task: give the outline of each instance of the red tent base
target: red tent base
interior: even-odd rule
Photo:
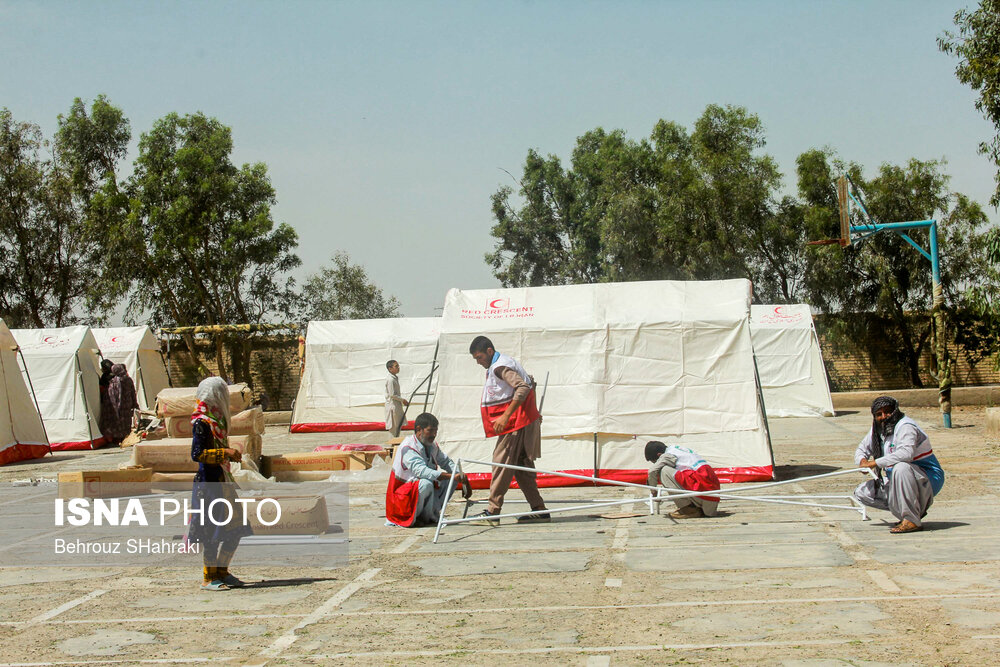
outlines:
[[[73,442],[69,442],[51,443],[51,447],[52,451],[63,451],[86,450],[98,449],[107,443],[105,438],[102,436],[92,441],[88,440]]]
[[[732,483],[762,481],[770,481],[774,478],[772,466],[756,466],[752,467],[726,468],[714,468],[721,483]],[[601,469],[598,476],[603,479],[641,484],[646,484],[648,480],[648,469]],[[592,486],[606,486],[596,482],[590,482],[548,474],[538,474],[537,478],[538,486],[542,488]],[[492,473],[470,473],[468,475],[472,489],[488,489]],[[558,471],[578,475],[592,477],[593,469]],[[517,489],[517,484],[514,480],[510,486]]]
[[[0,465],[5,465],[16,462],[40,458],[50,453],[50,446],[44,445],[14,444],[0,451]]]
[[[306,423],[292,424],[290,430],[293,433],[318,433],[341,432],[382,431],[386,431],[385,422],[334,422],[330,423]],[[414,421],[410,421],[402,426],[402,430],[413,430]]]

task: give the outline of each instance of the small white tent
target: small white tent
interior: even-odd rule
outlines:
[[[806,304],[787,305],[754,305],[751,309],[751,325],[753,346],[764,399],[765,410],[768,417],[803,417],[834,416],[834,410],[826,372],[810,309]]]
[[[495,440],[485,438],[479,410],[485,371],[469,355],[469,344],[477,334],[487,335],[498,350],[517,358],[536,379],[538,400],[543,400],[542,455],[535,464],[539,468],[590,475],[596,467],[601,477],[645,483],[648,466],[643,455],[644,442],[653,439],[692,448],[718,469],[720,478],[734,482],[772,478],[773,461],[754,371],[749,325],[750,283],[744,280],[700,282],[660,281],[467,291],[452,289],[446,297],[438,358],[441,370],[433,412],[441,421],[439,440],[449,456],[490,461]],[[538,477],[541,485],[563,484],[565,478]]]
[[[48,454],[50,450],[43,425],[17,360],[17,343],[4,322],[0,319],[0,465],[23,460],[38,458]]]
[[[144,410],[153,409],[158,392],[170,385],[158,341],[148,326],[101,328],[91,329],[103,357],[117,363],[124,364],[135,385],[139,406]]]
[[[399,383],[405,399],[431,372],[441,322],[440,318],[387,318],[366,320],[314,321],[308,324],[305,348],[305,368],[293,412],[291,428],[292,433],[374,431],[385,431],[385,385],[388,374],[385,363],[393,358],[400,363]],[[403,428],[412,428],[412,419],[421,412],[428,382],[424,384],[407,413],[408,422]]]
[[[52,450],[73,450],[98,448],[105,442],[99,430],[100,403],[98,346],[89,328],[84,325],[53,329],[22,329],[11,331],[21,350]]]

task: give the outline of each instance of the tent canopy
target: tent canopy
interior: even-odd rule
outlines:
[[[17,359],[17,344],[12,334],[4,322],[0,319],[0,465],[17,461],[41,457],[50,451],[42,422],[33,400]]]
[[[88,449],[98,447],[104,442],[98,427],[100,410],[98,346],[89,328],[84,326],[53,329],[22,329],[11,331],[20,347],[42,419],[53,450],[70,449]]]
[[[818,338],[814,326],[810,308],[807,304],[755,305],[751,307],[751,325],[753,346],[762,388],[766,412],[769,417],[802,417],[833,416],[834,412],[829,386]]]
[[[642,451],[644,442],[655,438],[695,449],[716,467],[731,470],[730,479],[770,478],[772,462],[769,441],[759,402],[748,326],[750,286],[746,280],[699,282],[660,281],[488,290],[450,290],[446,298],[438,358],[442,368],[433,411],[442,421],[439,439],[450,455],[488,460],[495,441],[484,438],[479,407],[485,371],[469,355],[469,344],[477,334],[489,336],[497,350],[517,358],[537,381],[539,401],[544,395],[541,468],[593,471],[595,456],[602,475],[644,480],[647,466]]]
[[[160,344],[148,326],[105,328],[91,329],[104,358],[125,365],[136,386],[138,402],[142,410],[151,410],[154,406],[158,392],[170,385],[160,350]]]
[[[365,320],[315,321],[308,324],[305,348],[305,369],[296,401],[292,422],[292,432],[354,431],[385,430],[385,384],[388,374],[385,364],[391,358],[400,363],[399,383],[405,398],[430,374],[440,327],[440,318],[386,318]],[[407,414],[410,420],[418,413],[411,409]],[[427,387],[425,382],[421,396]]]

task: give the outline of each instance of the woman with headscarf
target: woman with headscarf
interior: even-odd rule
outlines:
[[[944,473],[932,449],[929,438],[912,419],[904,415],[897,400],[889,395],[876,398],[871,407],[873,421],[871,429],[859,444],[855,454],[855,461],[860,467],[869,468],[877,474],[877,479],[867,481],[858,486],[854,495],[864,505],[889,511],[899,520],[889,531],[896,534],[922,530],[922,520],[944,482]],[[883,480],[883,470],[888,478]]]
[[[228,568],[241,538],[252,533],[251,527],[242,521],[241,508],[236,502],[236,488],[228,471],[229,461],[241,461],[241,452],[228,446],[228,432],[230,417],[228,384],[220,377],[209,377],[199,384],[196,396],[198,400],[192,418],[192,460],[199,462],[192,492],[192,509],[205,508],[204,514],[193,514],[188,533],[188,542],[201,544],[204,567],[204,578],[201,589],[214,591],[243,586],[243,582],[229,572]],[[225,500],[233,512],[231,520],[218,526],[208,515],[208,507],[217,499]],[[216,519],[227,516],[229,512],[222,503],[217,503],[212,516]]]
[[[108,384],[106,396],[102,396],[102,406],[99,427],[109,444],[118,445],[132,430],[134,410],[139,407],[134,383],[127,373],[126,367],[122,364],[113,364],[110,369],[110,380]]]

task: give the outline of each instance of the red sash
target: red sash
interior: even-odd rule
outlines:
[[[419,497],[419,480],[412,480],[408,482],[402,482],[396,478],[394,471],[391,471],[386,492],[386,503],[385,516],[391,522],[403,527],[411,527],[415,523],[417,506]]]
[[[481,406],[481,416],[486,437],[492,437],[512,432],[522,428],[539,419],[540,414],[536,406],[535,395],[535,390],[531,389],[524,402],[514,410],[510,417],[506,430],[501,433],[496,433],[492,425],[495,420],[502,416],[511,402],[488,406]]]
[[[674,477],[675,481],[683,488],[690,491],[718,491],[721,485],[715,472],[710,465],[704,465],[696,470],[686,469],[677,471]],[[699,499],[716,502],[720,500],[718,496],[697,496]]]

